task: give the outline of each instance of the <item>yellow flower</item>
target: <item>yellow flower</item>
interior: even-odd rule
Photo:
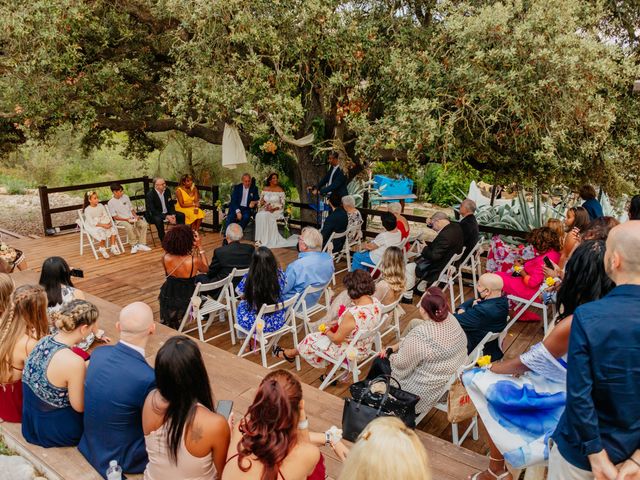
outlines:
[[[256,324],[256,330],[257,332],[261,332],[265,329],[264,328],[265,325],[263,321],[258,321]]]
[[[483,367],[489,365],[491,362],[491,355],[484,355],[477,360],[477,364],[479,367]]]
[[[327,327],[325,323],[321,323],[318,328],[318,331],[324,334],[327,329]]]
[[[272,154],[276,154],[275,153],[277,149],[277,145],[273,142],[269,140],[262,145],[261,149],[265,152]]]
[[[556,281],[553,277],[547,277],[545,280],[546,285],[549,287],[551,287],[555,285]]]
[[[514,267],[514,271],[518,273],[522,271],[523,269],[523,267],[519,265],[515,265]]]

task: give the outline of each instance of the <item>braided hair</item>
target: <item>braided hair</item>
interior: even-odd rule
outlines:
[[[99,315],[99,311],[95,305],[85,300],[76,299],[64,305],[59,311],[55,312],[51,315],[51,319],[55,327],[61,331],[69,333],[84,325],[90,326],[96,323]]]
[[[38,285],[23,285],[15,290],[11,296],[9,306],[0,319],[0,382],[8,379],[11,375],[11,364],[15,345],[23,335],[27,335],[37,341],[48,334],[47,305],[47,298],[44,289]]]

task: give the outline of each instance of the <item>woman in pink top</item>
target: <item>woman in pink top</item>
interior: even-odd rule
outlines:
[[[169,339],[158,352],[155,363],[156,389],[148,395],[143,408],[142,422],[149,462],[144,473],[144,480],[212,480],[220,477],[224,468],[230,436],[230,430],[226,420],[214,411],[212,391],[201,354],[195,341],[185,336],[176,336]]]
[[[515,261],[514,270],[520,270],[515,276],[510,272],[496,272],[503,279],[504,285],[503,292],[508,295],[514,295],[523,298],[529,299],[536,293],[542,284],[545,278],[544,273],[544,256],[548,257],[554,263],[559,263],[560,257],[560,240],[557,233],[548,227],[541,227],[530,232],[527,240],[533,247],[538,255],[524,263],[519,259]],[[525,314],[521,320],[538,320],[538,316]]]

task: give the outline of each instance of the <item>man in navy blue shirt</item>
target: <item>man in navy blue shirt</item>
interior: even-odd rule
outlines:
[[[550,454],[548,480],[597,479],[634,479],[640,477],[640,221],[631,221],[613,228],[607,240],[607,248],[604,261],[607,273],[617,286],[603,299],[583,305],[575,310],[571,330],[568,357],[566,409],[552,437],[556,444]],[[628,476],[623,476],[618,468],[624,469]]]
[[[589,215],[591,221],[603,216],[603,212],[602,207],[599,201],[597,200],[595,188],[591,185],[585,185],[580,188],[579,195],[584,201],[582,207],[586,209]]]

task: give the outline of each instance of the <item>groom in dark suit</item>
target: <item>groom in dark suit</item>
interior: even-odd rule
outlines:
[[[251,176],[246,172],[242,177],[242,183],[234,186],[232,190],[228,213],[227,214],[227,223],[239,223],[244,230],[249,222],[254,210],[258,203],[260,197],[257,187],[252,182]]]

